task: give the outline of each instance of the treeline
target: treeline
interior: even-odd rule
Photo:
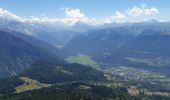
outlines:
[[[56,84],[59,83],[77,81],[89,81],[93,82],[98,81],[105,81],[106,79],[103,73],[99,71],[88,66],[86,66],[78,64],[58,64],[54,62],[48,62],[38,61],[34,63],[33,62],[32,66],[27,69],[22,73],[17,76],[15,76],[3,79],[4,80],[0,80],[0,94],[7,94],[16,92],[15,87],[19,86],[20,85],[24,84],[24,81],[19,78],[23,76],[25,77],[28,77],[32,79],[36,80],[42,83]]]
[[[12,93],[16,91],[15,88],[15,87],[20,85],[25,83],[24,82],[24,81],[19,78],[18,76],[13,76],[15,77],[11,77],[4,79],[0,80],[0,94],[7,94]]]
[[[38,82],[53,84],[61,82],[74,81],[101,81],[106,79],[103,73],[99,71],[88,66],[86,66],[78,64],[59,64],[44,62],[35,62],[30,68],[20,75],[23,76],[29,77],[31,78],[40,81]]]
[[[86,83],[80,82],[75,82],[77,83],[73,83],[61,85],[57,85],[49,88],[45,88],[38,90],[30,91],[23,93],[8,95],[1,97],[0,100],[2,99],[3,100],[129,100],[129,98],[134,98],[129,95],[128,94],[127,90],[123,88],[117,88],[113,89],[105,86],[94,85]]]

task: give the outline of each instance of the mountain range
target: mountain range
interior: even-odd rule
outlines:
[[[169,85],[170,55],[170,47],[168,46],[170,41],[170,22],[158,22],[153,20],[146,22],[135,22],[115,23],[107,24],[95,27],[90,26],[83,23],[79,22],[72,26],[63,27],[63,29],[58,26],[53,26],[34,23],[26,23],[14,20],[1,19],[0,30],[0,99],[7,100],[26,100],[30,97],[30,100],[44,100],[40,97],[49,98],[46,100],[52,100],[58,98],[62,100],[69,100],[68,98],[76,99],[81,98],[84,100],[110,100],[114,98],[116,100],[133,100],[141,98],[145,100],[149,99],[154,100],[158,99],[157,97],[169,100],[169,93],[170,89]],[[131,74],[129,70],[137,73]],[[35,95],[40,96],[36,99]]]

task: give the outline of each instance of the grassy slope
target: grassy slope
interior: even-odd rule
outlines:
[[[17,93],[23,92],[31,90],[38,89],[45,87],[48,87],[52,85],[49,84],[41,83],[36,80],[31,79],[28,77],[20,77],[20,79],[24,81],[24,84],[20,85],[16,87],[15,88]]]
[[[70,63],[76,63],[84,65],[91,66],[94,68],[98,69],[99,68],[99,64],[93,60],[92,60],[90,56],[82,54],[79,54],[75,56],[71,56],[66,59],[66,61],[68,61]]]

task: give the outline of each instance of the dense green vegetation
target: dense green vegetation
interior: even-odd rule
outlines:
[[[0,80],[0,94],[6,94],[15,92],[15,87],[24,83],[25,82],[18,77],[19,76],[15,76],[13,77],[12,77]]]
[[[20,75],[22,76],[29,77],[33,79],[38,80],[39,82],[52,84],[60,82],[77,81],[98,81],[105,80],[105,77],[103,73],[91,67],[78,64],[59,64],[46,62],[40,61],[42,62],[36,62],[27,70]]]
[[[11,77],[1,80],[0,81],[0,94],[5,94],[17,92],[21,91],[25,91],[34,89],[38,88],[47,87],[49,83],[50,84],[53,84],[66,82],[79,81],[89,81],[93,82],[98,81],[105,81],[106,79],[106,78],[103,73],[91,67],[78,64],[58,64],[54,62],[36,61],[36,62],[32,64],[33,65],[19,75],[17,76]],[[30,88],[30,89],[27,88],[31,87]]]
[[[37,61],[27,70],[23,73],[18,76],[13,77],[5,79],[0,81],[1,86],[0,87],[0,92],[2,100],[80,100],[78,99],[87,100],[143,100],[168,100],[170,96],[169,95],[170,90],[166,84],[167,82],[163,80],[168,78],[160,76],[155,73],[152,76],[150,72],[148,75],[146,71],[144,71],[131,68],[130,69],[122,67],[119,69],[111,69],[103,73],[97,70],[87,66],[76,64],[59,64],[52,62]],[[139,80],[135,78],[140,76],[147,79],[149,80]],[[123,71],[126,77],[119,76]],[[129,79],[128,76],[129,76],[132,71],[131,77]],[[18,92],[17,94],[13,94],[14,92]],[[112,71],[116,71],[113,74]]]
[[[70,63],[76,63],[89,66],[93,67],[97,69],[100,67],[98,63],[91,59],[91,57],[87,55],[81,54],[79,54],[75,56],[71,56],[66,59],[66,61],[68,61]]]
[[[115,88],[107,87],[103,85],[97,85],[81,82],[75,82],[71,83],[57,84],[56,85],[51,87],[45,88],[43,88],[39,90],[35,90],[17,94],[12,94],[1,96],[0,95],[0,100],[169,100],[170,98],[170,97],[164,96],[151,96],[141,95],[135,96],[129,95],[129,94],[126,88]]]
[[[0,99],[7,100],[108,100],[112,99],[117,100],[125,100],[130,97],[127,92],[126,89],[122,88],[117,88],[113,89],[108,87],[95,85],[90,84],[86,83],[78,82],[75,83],[63,84],[54,86],[49,88],[46,88],[38,90],[31,91],[23,93],[8,95],[5,96],[1,98]]]

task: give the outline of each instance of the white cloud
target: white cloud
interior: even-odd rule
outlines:
[[[65,17],[63,18],[56,18],[52,19],[44,16],[40,18],[38,17],[31,17],[31,18],[26,21],[28,21],[32,23],[38,23],[36,22],[41,23],[56,24],[62,24],[67,26],[71,26],[78,22],[81,22],[89,25],[93,25],[97,24],[97,22],[95,18],[87,18],[84,13],[81,12],[80,9],[74,9],[66,8],[62,8],[60,9],[64,10],[65,14]]]
[[[65,12],[66,16],[70,18],[83,19],[85,18],[85,15],[79,11],[81,10],[79,9],[65,9]]]
[[[159,13],[159,10],[154,7],[153,7],[149,9],[144,9],[145,16],[146,15],[155,15]]]
[[[159,12],[159,10],[158,9],[154,7],[150,8],[146,8],[146,5],[144,4],[142,4],[141,7],[135,7],[135,6],[127,11],[127,13],[131,16],[137,16],[135,17],[142,15],[152,16],[158,14]]]
[[[122,13],[117,11],[115,15],[116,16],[114,16],[111,18],[115,20],[113,21],[120,22],[125,21],[123,20],[127,17]]]
[[[65,10],[65,13],[66,17],[60,20],[62,20],[62,24],[63,23],[67,25],[73,25],[78,22],[81,22],[89,25],[93,25],[93,26],[101,24],[102,23],[96,20],[98,19],[86,17],[86,15],[79,10],[81,9],[74,9],[66,8],[62,8],[60,9]]]
[[[87,22],[85,21],[90,20],[84,16],[86,15],[79,10],[81,9],[72,9],[66,8],[65,11],[66,18],[63,19],[63,23],[64,22],[68,24],[72,25],[79,21],[83,22]]]
[[[103,23],[107,23],[118,22],[116,23],[123,22],[125,20],[126,16],[122,13],[118,11],[117,11],[114,16],[113,16],[104,20],[106,21]]]
[[[49,18],[44,14],[39,17],[32,16],[29,18],[23,18],[16,15],[8,11],[1,8],[0,9],[0,18],[3,19],[11,20],[15,20],[23,22],[26,22],[32,24],[37,24],[51,25],[56,26],[56,25],[60,26],[64,25],[65,26],[70,26],[74,25],[78,22],[81,22],[88,25],[94,25],[92,26],[101,25],[107,23],[118,22],[116,23],[123,22],[124,22],[127,16],[125,15],[127,14],[117,11],[116,11],[114,15],[108,18],[102,19],[91,18],[86,16],[80,9],[62,8],[59,9],[64,10],[65,16],[66,17],[60,18]],[[143,14],[148,16],[155,15],[159,13],[159,11],[158,9],[154,7],[150,8],[146,8],[146,5],[144,4],[142,4],[141,7],[134,7],[130,9],[127,11],[128,15],[133,16],[139,16]]]
[[[139,16],[143,13],[143,9],[142,9],[138,7],[134,7],[128,10],[128,14],[132,16]]]
[[[0,9],[0,18],[3,19],[10,20],[14,20],[23,22],[27,22],[31,24],[37,23],[42,24],[52,24],[50,25],[57,24],[61,24],[69,26],[69,25],[73,25],[77,22],[79,21],[89,24],[91,24],[91,21],[94,22],[94,19],[87,18],[86,19],[85,14],[81,13],[80,9],[65,9],[65,17],[63,18],[49,18],[44,15],[40,17],[31,16],[30,18],[22,18],[8,11],[1,8]]]
[[[107,18],[103,20],[99,20],[95,18],[92,18],[86,17],[86,15],[80,11],[80,9],[61,8],[62,11],[63,9],[65,13],[65,17],[63,18],[48,18],[48,17],[44,15],[40,17],[31,16],[30,18],[22,18],[12,13],[7,11],[7,10],[0,9],[0,18],[11,19],[19,21],[26,22],[32,24],[34,24],[39,23],[37,24],[51,25],[55,26],[56,25],[60,25],[71,26],[77,23],[77,22],[81,22],[86,24],[89,25],[95,26],[97,25],[101,25],[105,23],[110,23],[115,21],[116,22],[121,22],[125,19],[125,15],[122,13],[117,11],[114,16],[113,16],[109,18]]]
[[[1,8],[0,9],[0,18],[10,20],[15,20],[22,21],[24,20],[20,17],[8,11]]]

